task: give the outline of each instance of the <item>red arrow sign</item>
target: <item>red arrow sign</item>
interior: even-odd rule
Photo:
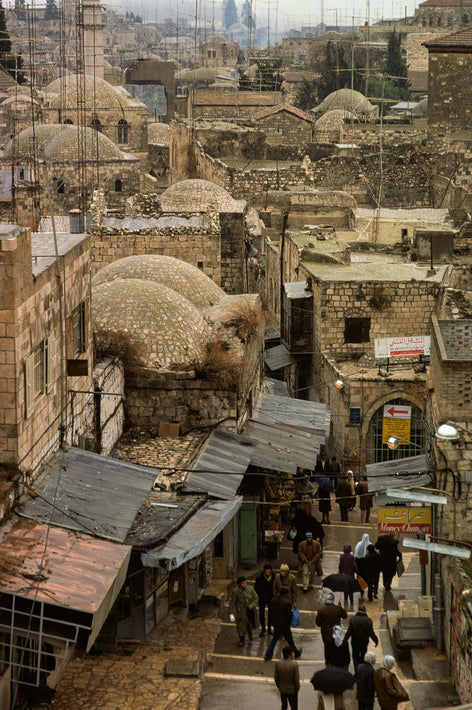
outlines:
[[[404,410],[400,409],[396,409],[393,405],[391,408],[386,410],[389,415],[393,417],[396,415],[406,415],[410,414],[408,409]]]

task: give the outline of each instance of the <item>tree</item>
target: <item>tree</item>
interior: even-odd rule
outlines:
[[[26,79],[25,74],[21,70],[23,66],[23,60],[20,54],[12,54],[11,49],[11,42],[6,23],[5,12],[2,4],[2,0],[0,0],[0,64],[3,69],[19,83],[24,83]]]
[[[411,84],[408,80],[408,67],[405,60],[402,55],[401,46],[401,41],[400,37],[394,28],[392,32],[388,34],[388,43],[384,74],[400,91],[400,99],[408,99],[410,95],[410,88]]]
[[[44,17],[45,20],[55,20],[59,19],[59,13],[57,5],[55,0],[46,0],[46,7]]]
[[[235,2],[235,0],[226,0],[224,11],[224,22],[226,29],[237,23],[238,19],[238,14]]]
[[[253,80],[245,72],[240,70],[240,75],[238,85],[238,89],[242,91],[281,91],[282,79],[279,71],[280,65],[280,60],[273,61],[265,60],[258,60],[257,67]]]
[[[295,106],[305,111],[309,111],[317,103],[317,88],[318,82],[314,78],[313,80],[303,79],[296,96],[294,103]]]
[[[343,88],[352,88],[358,91],[362,91],[364,87],[364,80],[362,72],[355,62],[349,68],[346,58],[344,49],[338,42],[328,41],[325,52],[325,56],[320,73],[321,77],[317,84],[317,88],[318,100],[320,101],[333,92]]]

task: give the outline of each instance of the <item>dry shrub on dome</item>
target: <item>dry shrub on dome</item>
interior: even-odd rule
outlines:
[[[120,357],[126,369],[141,363],[140,349],[138,345],[130,343],[127,333],[122,331],[111,331],[99,329],[93,332],[94,343],[95,362],[100,362],[103,358],[111,355]]]
[[[241,356],[232,349],[230,347],[226,340],[216,337],[207,343],[206,348],[206,357],[204,362],[198,369],[198,375],[211,377],[217,386],[223,389],[233,389],[237,388],[242,373],[243,363]]]
[[[229,308],[227,314],[222,322],[227,326],[234,327],[239,338],[244,342],[258,334],[265,323],[264,314],[258,302],[250,301],[246,299],[242,299]]]

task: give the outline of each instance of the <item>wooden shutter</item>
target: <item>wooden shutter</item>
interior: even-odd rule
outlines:
[[[84,337],[84,351],[88,350],[89,340],[90,316],[90,299],[86,298],[83,304],[83,315],[84,323],[83,321]]]
[[[74,345],[73,322],[73,316],[71,315],[66,318],[66,344],[67,358],[72,359],[74,356]]]
[[[25,361],[25,417],[28,418],[33,413],[35,397],[34,386],[34,363],[35,357],[33,352]]]
[[[55,382],[55,372],[54,368],[55,356],[55,339],[52,334],[45,342],[45,378],[44,376],[46,394],[49,394],[53,390]]]

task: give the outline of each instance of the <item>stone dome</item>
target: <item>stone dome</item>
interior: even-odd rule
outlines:
[[[169,125],[164,123],[150,123],[148,126],[148,143],[153,143],[158,144],[169,145]]]
[[[27,128],[20,132],[14,141],[10,140],[5,149],[4,158],[18,157],[31,159],[33,154],[34,138],[38,157],[49,162],[72,161],[78,161],[78,149],[77,130],[85,131],[85,160],[113,161],[134,160],[133,156],[123,153],[111,140],[101,133],[89,128],[78,127],[73,125],[61,124],[41,124],[35,127],[34,135],[32,127]]]
[[[335,109],[341,109],[347,111],[352,111],[356,116],[364,118],[376,116],[378,112],[377,107],[372,105],[366,97],[361,93],[347,88],[343,88],[330,94],[314,109],[316,113],[323,113]]]
[[[125,351],[125,364],[128,370],[150,372],[162,369],[191,367],[205,360],[206,346],[210,336],[210,328],[196,308],[180,294],[161,284],[142,279],[119,279],[95,286],[92,290],[92,323],[97,349],[101,351]]]
[[[316,130],[329,131],[341,129],[346,121],[353,119],[357,119],[357,116],[353,112],[340,109],[334,109],[326,112],[317,120],[315,126]]]
[[[87,75],[84,76],[84,95],[87,97],[94,97],[94,110],[109,109],[123,109],[139,107],[146,108],[142,102],[135,98],[122,86],[115,86],[100,78]],[[49,107],[59,109],[75,109],[77,105],[77,75],[73,74],[65,76],[65,91],[64,102],[61,98],[61,79],[55,79],[46,87],[45,92],[50,101]]]
[[[211,210],[218,212],[241,212],[243,209],[244,202],[235,199],[223,188],[209,181],[198,179],[187,179],[176,183],[167,188],[161,195],[161,207],[164,212],[205,212]]]
[[[164,285],[174,290],[199,309],[215,305],[224,297],[225,292],[205,274],[196,267],[186,262],[172,257],[152,254],[130,256],[114,261],[97,272],[92,281],[94,287],[119,279],[143,279]]]

